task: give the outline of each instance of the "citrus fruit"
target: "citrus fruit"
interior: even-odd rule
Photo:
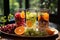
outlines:
[[[46,28],[46,31],[49,35],[53,35],[54,33],[54,31],[53,31],[48,28]]]
[[[49,14],[47,13],[43,13],[42,17],[43,17],[44,20],[49,21]]]
[[[32,27],[33,24],[31,20],[27,20],[26,23],[28,27]]]
[[[40,21],[40,17],[41,18],[39,14],[38,16],[38,21]]]
[[[14,31],[17,35],[22,35],[23,34],[25,29],[24,26],[19,26],[21,27],[17,27]]]
[[[21,18],[25,18],[25,14],[23,10],[20,14]]]

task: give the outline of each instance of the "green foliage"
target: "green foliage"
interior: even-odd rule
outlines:
[[[2,24],[0,24],[0,26],[1,26],[5,25],[6,19],[5,20],[6,16],[2,16],[4,17],[0,17],[0,22],[2,22]]]
[[[15,0],[9,0],[10,4],[10,13],[13,13],[19,9],[19,1]]]
[[[14,15],[10,13],[8,16],[8,21],[9,21],[14,18]]]
[[[6,16],[2,16],[1,18],[0,16],[0,22],[6,23],[5,22],[7,21],[6,18],[5,20]],[[14,16],[10,13],[8,16],[8,21],[10,21],[10,20],[14,18]]]
[[[6,16],[2,16],[4,17],[0,17],[0,22],[6,22],[6,18],[5,20]]]
[[[40,1],[41,0],[29,0],[30,5],[30,9],[31,8],[39,9],[40,5],[39,7]]]
[[[4,7],[3,2],[5,1],[1,0],[0,1],[0,14],[1,16],[4,12]]]
[[[30,4],[30,8],[37,8],[35,9],[43,8],[50,9],[50,10],[52,14],[56,14],[57,12],[57,4],[58,0],[29,0]]]
[[[22,8],[25,9],[25,0],[22,0]]]
[[[30,6],[29,7],[33,9],[36,8],[34,9],[45,8],[50,9],[50,10],[52,14],[56,14],[57,12],[57,4],[58,0],[29,0]],[[10,12],[13,13],[14,13],[14,11],[18,10],[20,5],[19,4],[19,0],[10,0]],[[25,0],[22,0],[22,8],[26,9],[25,8]]]
[[[8,21],[7,20],[9,21],[15,17],[10,13],[8,16],[8,19],[5,18],[7,17],[5,16],[0,17],[0,22],[2,22],[2,24],[0,24],[0,26],[2,26],[6,24],[4,23]]]

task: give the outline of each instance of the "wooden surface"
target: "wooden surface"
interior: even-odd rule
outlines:
[[[60,33],[59,31],[59,37],[55,40],[60,40]]]
[[[11,39],[4,38],[0,36],[0,40],[13,40]],[[55,40],[60,40],[60,33],[59,31],[59,37]]]

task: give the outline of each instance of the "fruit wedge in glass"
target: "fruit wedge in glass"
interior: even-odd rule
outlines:
[[[36,17],[37,15],[35,11],[26,11],[26,26],[29,27],[33,27],[33,26],[36,22]]]
[[[46,27],[47,29],[49,25],[49,14],[47,10],[41,10],[43,11],[39,11],[38,14],[38,22],[39,30],[44,31]]]
[[[25,26],[25,12],[23,11],[19,12],[21,11],[19,11],[15,13],[15,20],[17,27],[21,26]]]

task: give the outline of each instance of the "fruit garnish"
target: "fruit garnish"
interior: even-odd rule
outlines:
[[[21,18],[25,18],[25,12],[23,10],[20,14]]]
[[[27,20],[26,23],[28,27],[32,27],[33,24],[31,20]]]
[[[49,35],[53,35],[54,33],[54,31],[53,31],[48,28],[46,28],[46,31]]]
[[[49,14],[47,13],[43,13],[42,16],[44,20],[49,21]]]
[[[18,11],[15,15],[15,19],[19,19],[20,17],[20,13]]]
[[[38,21],[40,21],[40,17],[41,18],[39,14],[38,16]]]
[[[19,26],[21,27],[17,27],[14,31],[17,35],[22,35],[25,31],[23,30],[25,30],[24,26]]]

